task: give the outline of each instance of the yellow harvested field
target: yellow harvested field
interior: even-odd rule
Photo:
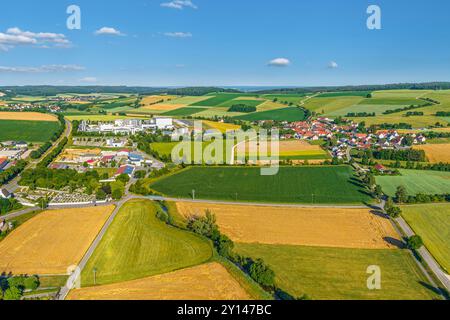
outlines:
[[[69,267],[78,264],[113,210],[115,206],[101,206],[97,207],[71,209],[51,210],[39,214],[22,225],[0,242],[0,273],[4,272],[16,274],[31,274],[46,275],[67,274]]]
[[[227,130],[239,130],[241,127],[238,125],[236,125],[228,123],[222,123],[211,121],[205,121],[207,120],[203,121],[203,124],[212,129],[218,130],[219,131],[223,133],[226,133]]]
[[[102,150],[98,148],[94,148],[92,149],[65,149],[61,155],[57,158],[56,162],[77,162],[79,158],[80,157],[87,154],[91,154],[93,155],[100,156],[102,151]]]
[[[34,121],[48,121],[55,122],[59,120],[54,116],[53,115],[36,112],[0,112],[0,120],[13,120]]]
[[[429,162],[434,163],[438,163],[442,162],[445,163],[450,163],[450,144],[427,144],[429,145],[425,145],[415,146],[414,149],[420,150],[424,150],[429,161]]]
[[[372,213],[369,209],[313,208],[272,207],[245,205],[224,205],[199,203],[177,202],[177,207],[180,214],[185,217],[204,214],[207,209],[216,215],[218,224],[221,230],[235,242],[248,243],[295,245],[353,248],[379,249],[384,248],[392,248],[396,247],[384,239],[399,239],[389,220]]]
[[[160,102],[163,102],[175,99],[177,98],[176,96],[158,95],[153,95],[151,96],[147,96],[143,98],[141,103],[143,106],[144,107],[150,106]]]
[[[139,109],[158,111],[170,111],[178,109],[185,106],[186,105],[180,104],[155,104],[153,105],[147,105],[143,107],[142,107]]]
[[[312,145],[305,141],[301,140],[289,140],[285,141],[280,141],[279,146],[280,144],[280,153],[287,153],[299,151],[324,151],[317,145]]]
[[[68,300],[251,300],[250,296],[228,272],[220,263],[210,263],[195,267],[181,270],[170,273],[127,282],[101,286],[84,288],[71,291],[68,296]]]

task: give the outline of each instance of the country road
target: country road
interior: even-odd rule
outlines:
[[[45,158],[48,154],[54,150],[64,137],[68,138],[70,136],[72,129],[72,125],[70,121],[66,120],[65,119],[66,124],[66,128],[64,134],[62,134],[58,140],[53,143],[52,147],[48,150],[38,159],[32,161],[27,165],[23,171],[35,168],[40,161]],[[14,193],[19,187],[18,183],[20,179],[20,174],[13,179],[5,185],[1,187],[4,188],[10,192],[10,193]]]
[[[450,291],[450,276],[444,272],[429,251],[424,246],[418,250],[417,250],[426,263],[435,275],[444,286],[449,293]],[[395,220],[408,238],[415,235],[414,231],[410,227],[406,221],[401,217],[400,217]]]
[[[122,200],[116,204],[116,207],[104,225],[87,251],[78,265],[79,269],[80,275],[89,260],[105,234],[114,220],[117,214],[120,210],[124,203],[132,199],[134,197],[127,197]],[[57,296],[58,300],[64,300],[67,296],[71,288],[66,284],[60,291]]]

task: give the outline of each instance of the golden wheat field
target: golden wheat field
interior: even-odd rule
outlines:
[[[163,102],[175,99],[176,97],[177,96],[158,95],[154,95],[152,96],[147,96],[143,98],[141,103],[143,106],[144,107],[153,105],[160,102]]]
[[[429,161],[429,162],[434,163],[441,163],[439,162],[449,163],[450,161],[450,144],[430,144],[426,145],[422,145],[414,147],[414,149],[423,150],[424,150]]]
[[[248,243],[295,245],[373,249],[384,248],[395,248],[385,238],[399,239],[389,220],[373,214],[367,209],[312,208],[272,207],[245,205],[227,205],[181,202],[177,202],[177,208],[180,214],[185,217],[204,214],[208,209],[216,215],[218,224],[221,230],[235,242]]]
[[[166,104],[162,103],[160,104],[148,105],[141,108],[141,110],[163,111],[166,112],[172,111],[180,108],[185,106],[182,104]]]
[[[49,114],[40,113],[36,112],[0,112],[0,120],[13,120],[34,121],[48,121],[55,122],[59,120],[54,116]]]
[[[26,222],[0,242],[0,272],[19,274],[36,274],[43,275],[66,274],[69,266],[75,265],[80,261],[113,210],[114,206],[95,207],[71,209],[51,210],[43,212]]]
[[[68,300],[249,300],[250,296],[228,272],[220,263],[210,263],[194,267],[177,271],[170,273],[127,282],[101,286],[84,288],[71,291],[68,296]]]

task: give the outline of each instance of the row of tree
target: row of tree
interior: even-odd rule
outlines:
[[[407,161],[426,162],[426,155],[425,151],[421,150],[411,149],[402,149],[398,150],[394,149],[383,149],[379,150],[369,150],[364,153],[369,157],[380,160],[390,160]]]

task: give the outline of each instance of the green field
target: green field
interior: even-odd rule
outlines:
[[[96,275],[97,285],[126,281],[169,272],[191,266],[197,265],[209,260],[212,256],[212,249],[209,243],[196,235],[171,227],[157,219],[155,215],[156,209],[154,204],[147,200],[131,200],[123,206],[92,256],[82,274],[82,286],[94,285],[93,275],[94,267],[97,271]]]
[[[403,186],[406,188],[408,195],[415,195],[419,193],[428,194],[443,194],[450,193],[450,172],[431,171],[419,170],[408,170],[400,169],[401,176],[380,176],[376,177],[377,184],[381,185],[385,194],[390,196],[394,196],[396,191],[399,186]]]
[[[226,102],[220,105],[221,107],[225,107],[229,108],[235,105],[237,105],[242,104],[247,106],[256,107],[265,102],[265,100],[243,100],[235,99]]]
[[[163,114],[163,115],[168,116],[188,116],[193,115],[209,109],[207,108],[202,108],[188,107],[185,107],[181,108],[164,113]]]
[[[425,101],[416,99],[405,98],[401,98],[395,97],[397,98],[371,98],[362,100],[359,104],[366,105],[386,105],[397,106],[393,109],[398,108],[402,106],[419,105],[422,105],[426,103]]]
[[[234,117],[237,119],[247,121],[261,121],[265,120],[282,121],[301,121],[305,120],[305,112],[301,109],[297,107],[289,107],[280,109],[267,111],[252,113],[245,115]]]
[[[234,93],[224,93],[220,94],[215,94],[210,98],[206,100],[201,101],[192,103],[191,106],[200,106],[213,107],[218,106],[223,103],[234,99],[239,97],[244,96],[244,94]]]
[[[289,103],[298,104],[308,95],[306,94],[267,94],[262,96],[262,98],[267,99],[272,101],[276,99],[281,103]]]
[[[450,204],[422,204],[424,205],[404,206],[402,208],[402,214],[405,219],[412,228],[414,232],[422,237],[427,248],[433,255],[447,273],[450,273]]]
[[[18,141],[22,140],[27,142],[40,143],[49,141],[52,136],[58,129],[60,125],[59,122],[41,121],[33,121],[11,120],[0,120],[0,141]]]
[[[362,192],[356,182],[351,181],[352,175],[352,169],[347,166],[321,166],[317,167],[280,167],[279,174],[272,176],[261,176],[261,168],[253,167],[193,167],[182,171],[174,175],[163,178],[152,184],[151,188],[168,196],[186,198],[192,198],[192,190],[195,190],[195,197],[201,199],[215,199],[229,201],[265,202],[282,203],[321,203],[352,204],[370,200],[369,196]]]
[[[242,244],[238,243],[235,251],[244,256],[249,256],[255,258],[261,258],[275,271],[277,285],[286,292],[294,296],[300,296],[307,293],[313,300],[404,300],[412,299],[423,300],[436,299],[440,297],[433,292],[408,251],[397,249],[384,249],[380,250],[364,249],[351,249],[293,246],[276,245]],[[369,276],[366,272],[368,267],[373,265],[379,266],[381,270],[381,290],[367,290],[367,280]]]
[[[330,97],[320,98],[316,97],[312,98],[305,102],[304,107],[312,111],[322,114],[327,115],[334,112],[351,107],[359,103],[364,98],[360,97],[351,97],[345,96],[341,97]]]
[[[346,91],[342,92],[329,92],[320,94],[316,97],[322,98],[339,97],[367,97],[368,94],[371,94],[371,91]]]

